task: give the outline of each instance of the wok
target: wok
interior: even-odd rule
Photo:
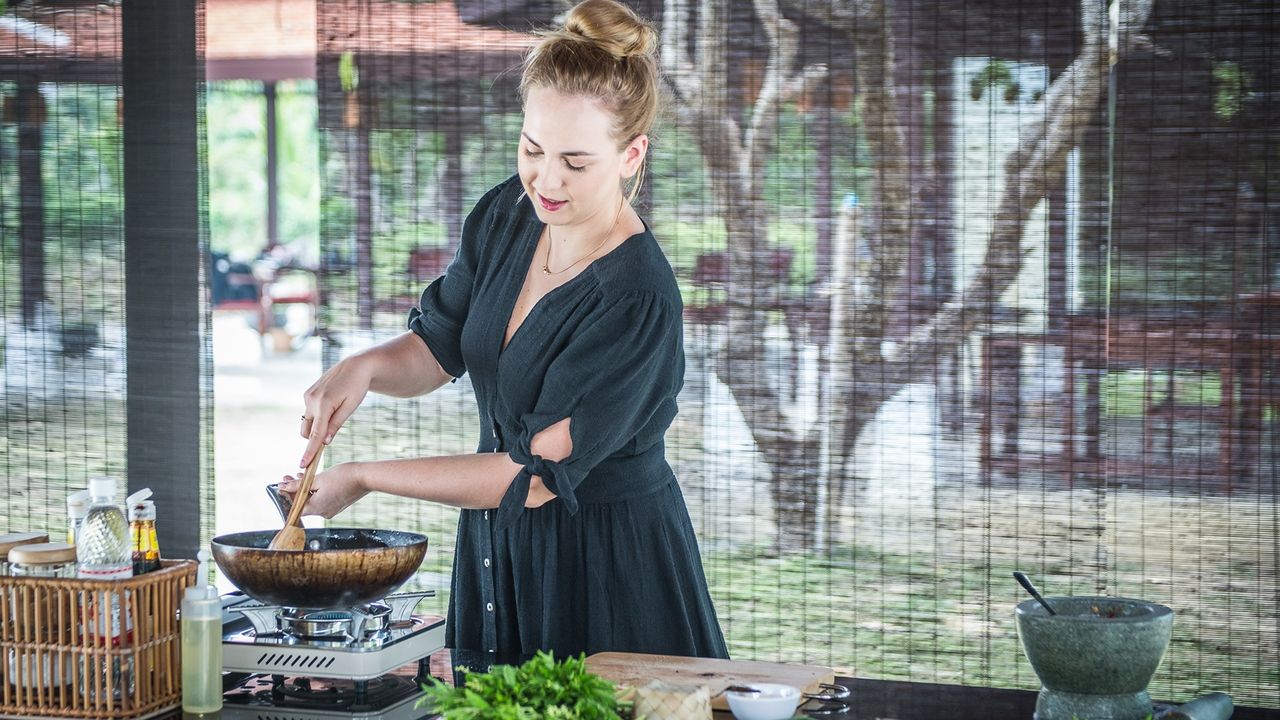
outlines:
[[[417,533],[371,529],[333,528],[306,529],[306,550],[268,550],[276,530],[244,532],[223,535],[212,539],[212,551],[216,564],[232,583],[250,597],[269,605],[314,609],[344,608],[374,601],[394,591],[417,570],[426,552],[428,538]]]

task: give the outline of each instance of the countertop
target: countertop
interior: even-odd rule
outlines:
[[[942,717],[948,720],[1032,720],[1036,695],[1033,691],[998,689],[951,685],[838,677],[836,682],[851,690],[849,711],[843,713],[823,716],[832,720],[935,720]],[[1280,709],[1237,707],[1232,720],[1280,720]],[[175,712],[161,717],[168,719],[199,717]],[[730,720],[731,714],[718,712],[716,720]],[[205,715],[204,718],[213,718],[217,715]]]

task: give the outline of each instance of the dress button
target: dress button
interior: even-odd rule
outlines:
[[[494,611],[494,607],[493,603],[489,602],[491,603],[487,603],[486,607],[487,611],[492,612]]]
[[[483,560],[484,567],[489,568],[491,565],[491,561],[488,557]]]

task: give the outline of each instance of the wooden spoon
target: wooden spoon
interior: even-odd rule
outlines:
[[[301,523],[301,515],[304,507],[309,498],[311,487],[325,446],[321,445],[305,471],[296,493],[284,526],[274,537],[269,545],[268,549],[297,551],[304,550],[306,542],[305,530]]]

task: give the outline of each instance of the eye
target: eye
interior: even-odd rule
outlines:
[[[576,172],[580,172],[585,170],[585,166],[580,166],[574,165],[566,160],[564,165],[569,169]]]
[[[526,148],[524,152],[527,157],[534,158],[542,156],[542,152],[530,148]]]

